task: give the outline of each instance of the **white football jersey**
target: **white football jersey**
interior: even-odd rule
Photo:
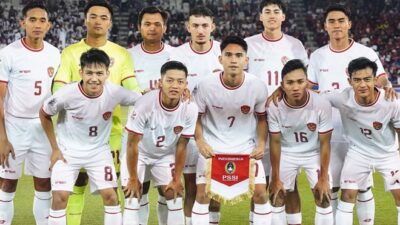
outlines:
[[[372,49],[351,40],[350,46],[342,51],[334,51],[329,44],[322,47],[313,52],[310,57],[310,62],[308,68],[308,80],[313,83],[318,85],[320,91],[324,91],[336,89],[341,91],[350,86],[347,79],[348,79],[347,68],[351,60],[361,57],[366,57],[372,61],[376,62],[378,66],[377,77],[386,74],[377,54]]]
[[[45,102],[42,109],[46,114],[52,116],[60,112],[57,127],[57,138],[60,149],[64,154],[76,157],[84,157],[93,154],[93,151],[101,151],[108,148],[109,139],[112,121],[112,115],[115,107],[119,104],[126,106],[134,104],[141,95],[136,93],[107,81],[106,80],[102,94],[96,97],[92,97],[85,94],[80,82],[71,83],[63,87],[47,100]]]
[[[150,89],[152,90],[158,87],[158,84],[161,77],[160,70],[163,64],[170,60],[170,52],[174,48],[166,44],[162,44],[162,48],[156,52],[150,52],[146,51],[143,47],[143,43],[138,45],[128,50],[131,56],[135,69],[135,73],[136,79],[139,85],[142,90],[146,89]]]
[[[222,65],[219,62],[218,58],[221,54],[220,47],[220,43],[216,41],[211,41],[211,47],[208,51],[200,53],[191,48],[190,41],[178,47],[173,50],[171,56],[171,60],[176,60],[181,62],[187,66],[188,72],[188,87],[190,91],[193,91],[197,84],[204,78],[211,75],[216,72],[222,71],[223,69]]]
[[[349,87],[341,92],[333,92],[323,93],[322,95],[328,99],[335,108],[339,109],[343,123],[344,129],[350,144],[349,147],[349,151],[353,151],[370,158],[384,158],[390,156],[390,153],[394,154],[398,154],[398,143],[396,140],[396,133],[395,128],[400,128],[400,101],[386,101],[384,98],[384,92],[377,90],[378,92],[375,102],[368,106],[362,106],[356,102],[353,88]]]
[[[331,105],[323,98],[311,91],[307,91],[307,100],[305,104],[301,106],[292,106],[284,99],[278,103],[278,108],[272,103],[268,108],[268,117],[269,133],[281,133],[281,152],[293,156],[311,156],[319,154],[320,145],[319,138],[319,134],[331,132],[333,129],[332,124]]]
[[[257,119],[255,114],[265,115],[265,105],[268,94],[266,85],[255,76],[246,72],[242,84],[235,88],[229,87],[224,84],[222,79],[223,71],[217,75],[206,77],[198,84],[197,89],[194,93],[195,99],[199,108],[199,112],[202,116],[203,134],[206,141],[212,148],[215,153],[248,154],[251,152],[256,144],[256,127]]]
[[[270,40],[262,33],[247,38],[245,39],[248,45],[248,50],[247,54],[249,58],[248,72],[257,76],[267,84],[269,94],[273,92],[280,86],[281,80],[281,71],[286,62],[293,59],[301,59],[306,66],[308,63],[307,53],[301,41],[289,35],[283,34],[281,38],[277,40]]]
[[[57,48],[44,41],[44,45],[42,49],[35,50],[28,47],[23,38],[8,45],[0,51],[0,82],[7,83],[7,91],[4,105],[6,113],[15,117],[24,118],[39,118],[39,111],[45,99],[47,99],[51,94],[51,89],[52,81],[60,63],[60,53]]]
[[[175,153],[178,140],[181,136],[189,138],[194,136],[195,127],[198,115],[198,109],[195,103],[187,101],[181,102],[173,109],[166,108],[161,101],[162,90],[154,90],[145,95],[136,103],[133,111],[129,117],[126,126],[126,131],[138,134],[143,135],[142,139],[139,144],[139,151],[141,155],[152,158],[158,158]]]

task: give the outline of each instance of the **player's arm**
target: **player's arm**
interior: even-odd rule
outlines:
[[[270,194],[272,198],[272,204],[275,205],[276,199],[280,192],[285,193],[285,190],[283,184],[280,179],[280,169],[281,147],[281,133],[279,132],[270,132],[270,151],[271,173]]]
[[[54,165],[58,160],[66,161],[65,160],[60,150],[56,140],[56,136],[54,131],[53,122],[51,116],[46,113],[42,108],[39,113],[39,116],[43,129],[45,132],[51,146],[52,150],[50,170]]]
[[[140,87],[136,79],[134,72],[134,66],[130,55],[127,50],[124,50],[123,54],[125,55],[123,57],[124,61],[122,64],[122,68],[120,69],[121,79],[121,86],[122,86],[127,89],[138,93],[142,93],[143,91]]]
[[[5,167],[9,167],[8,158],[10,153],[12,155],[13,159],[15,159],[15,155],[12,144],[9,142],[6,131],[5,126],[5,118],[4,111],[5,113],[4,105],[4,101],[7,90],[7,82],[1,82],[0,80],[0,164],[3,168]]]
[[[397,94],[394,88],[393,88],[391,83],[388,79],[386,75],[387,74],[384,74],[379,76],[378,75],[376,85],[379,87],[384,89],[385,91],[385,99],[388,99],[392,101],[396,99],[397,99]]]
[[[195,137],[196,143],[200,153],[206,158],[209,158],[214,156],[213,150],[212,149],[205,140],[203,134],[203,126],[201,121],[201,117],[202,115],[200,112],[196,123],[195,133]]]
[[[182,196],[183,186],[181,182],[181,178],[183,171],[184,166],[186,157],[186,154],[187,144],[190,138],[181,136],[178,141],[177,143],[175,155],[175,166],[173,175],[173,179],[167,186],[165,190],[166,192],[170,190],[173,191],[175,200],[178,195]]]
[[[141,194],[141,184],[138,178],[137,168],[138,164],[139,147],[139,143],[142,137],[142,134],[134,133],[135,132],[130,132],[128,133],[127,154],[127,164],[129,175],[129,180],[125,188],[124,187],[125,196],[130,198],[134,197],[136,198],[140,198]]]
[[[258,160],[263,158],[265,150],[265,145],[267,137],[267,119],[265,113],[263,114],[258,114],[257,117],[257,125],[256,129],[257,137],[257,143],[256,147],[252,152],[249,156]]]
[[[330,132],[323,133],[319,133],[320,147],[320,169],[319,174],[318,181],[315,187],[314,188],[314,194],[318,197],[319,203],[325,202],[327,201],[329,202],[331,194],[330,195],[329,177],[328,173],[329,169],[330,155],[330,143],[332,131],[328,131]]]

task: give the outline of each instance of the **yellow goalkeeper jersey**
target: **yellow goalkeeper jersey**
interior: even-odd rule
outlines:
[[[105,45],[98,48],[106,52],[110,59],[110,68],[109,66],[110,75],[108,79],[113,83],[123,86],[133,91],[140,92],[140,88],[135,78],[133,64],[130,56],[127,50],[121,46],[110,41],[107,41]],[[61,63],[54,80],[53,93],[59,89],[61,83],[65,84],[82,80],[79,74],[80,64],[80,60],[81,54],[92,48],[92,47],[86,44],[85,39],[82,39],[80,42],[72,44],[63,50],[61,54]],[[121,112],[120,106],[117,106],[113,114],[113,123],[111,131],[111,135],[122,135]]]

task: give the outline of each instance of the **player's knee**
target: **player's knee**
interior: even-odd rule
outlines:
[[[351,203],[355,203],[357,194],[359,192],[356,190],[350,190],[342,189],[341,195],[341,199],[342,201]]]
[[[214,212],[219,212],[220,210],[220,203],[216,201],[212,200],[211,199],[209,207],[209,211]]]
[[[114,189],[107,189],[102,191],[101,190],[101,194],[103,199],[104,205],[112,206],[114,205],[118,205],[118,198],[117,194]]]
[[[207,204],[211,201],[210,200],[205,192],[206,191],[198,191],[196,194],[196,201],[200,203],[201,204]]]
[[[257,188],[254,192],[253,197],[254,198],[252,198],[255,204],[262,204],[266,202],[267,202],[267,191],[264,189],[258,189],[257,191]]]
[[[283,193],[281,192],[279,192],[277,196],[276,195],[275,201],[273,201],[274,199],[272,197],[274,196],[270,196],[271,205],[275,207],[281,207],[285,205],[285,197]]]
[[[35,177],[33,178],[34,182],[34,187],[36,191],[45,192],[47,192],[51,190],[51,185],[50,178],[41,178]]]
[[[69,192],[63,191],[53,191],[52,196],[52,209],[57,210],[65,209],[67,205],[69,194]]]
[[[4,179],[3,178],[1,185],[1,190],[3,190],[5,192],[11,193],[16,191],[18,180]]]

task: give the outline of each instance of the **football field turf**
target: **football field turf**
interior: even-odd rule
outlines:
[[[19,183],[15,201],[15,206],[14,225],[32,225],[34,222],[32,211],[33,187],[32,178],[30,177],[24,176]],[[397,215],[395,205],[390,193],[383,191],[383,182],[381,178],[377,173],[374,177],[375,183],[374,194],[376,205],[376,216],[375,225],[397,225]],[[247,200],[233,206],[222,206],[221,225],[244,225],[248,224],[249,201]],[[86,196],[84,213],[82,219],[82,225],[99,225],[103,223],[103,208],[101,198],[100,196],[87,194]],[[314,218],[315,208],[307,180],[303,172],[299,179],[299,185],[302,201],[302,205],[303,225],[310,225],[314,224]],[[150,200],[151,209],[149,223],[151,225],[157,224],[156,208],[157,196],[155,189],[151,189]],[[359,224],[355,222],[354,224]]]

